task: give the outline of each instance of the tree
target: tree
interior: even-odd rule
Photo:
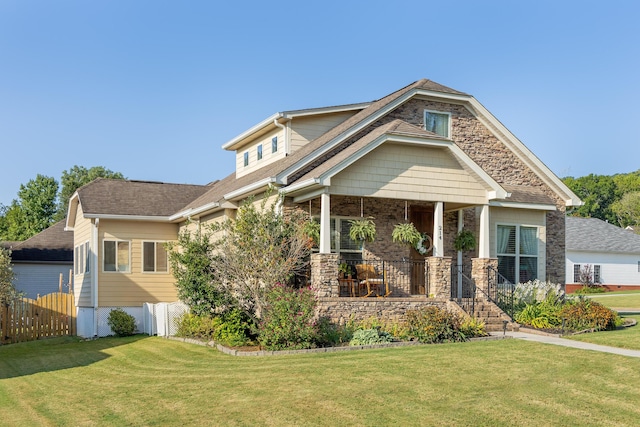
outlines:
[[[30,237],[28,230],[23,226],[26,222],[26,217],[24,212],[17,200],[13,200],[11,206],[2,206],[0,220],[0,240],[20,241],[25,240]]]
[[[612,210],[616,216],[621,227],[625,227],[629,226],[640,227],[640,191],[626,193],[621,199],[613,203],[611,207]]]
[[[616,199],[616,184],[611,176],[589,174],[588,176],[576,178],[568,177],[563,179],[564,183],[584,202],[584,205],[574,209],[569,213],[575,216],[596,218],[613,223],[617,223],[617,219],[615,215],[611,210],[610,206]]]
[[[13,285],[14,275],[11,264],[11,252],[8,250],[0,247],[0,304],[6,304],[16,297],[20,296],[20,294]]]
[[[4,218],[9,220],[9,228],[14,230],[19,229],[15,232],[26,239],[40,232],[53,224],[56,211],[56,197],[58,189],[58,182],[53,178],[38,174],[35,179],[30,180],[27,184],[21,184],[18,194],[19,199],[12,204],[8,212],[12,214]]]
[[[119,179],[126,179],[120,172],[114,172],[102,166],[95,166],[88,169],[85,167],[75,165],[67,171],[62,171],[61,184],[62,187],[58,196],[59,203],[57,212],[55,217],[57,221],[66,217],[69,200],[75,191],[82,186],[100,177],[104,178]]]

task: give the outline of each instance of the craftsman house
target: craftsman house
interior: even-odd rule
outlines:
[[[79,308],[77,328],[87,335],[97,335],[110,307],[123,306],[133,312],[145,302],[174,301],[176,297],[162,242],[175,239],[181,229],[233,217],[237,208],[248,196],[260,197],[272,186],[285,196],[285,206],[302,209],[321,224],[318,248],[311,258],[309,279],[318,293],[320,312],[340,322],[353,315],[397,315],[410,307],[431,304],[451,305],[466,294],[462,285],[472,283],[488,296],[494,280],[516,283],[536,278],[564,282],[565,266],[565,208],[582,203],[531,151],[470,95],[424,79],[372,102],[276,113],[224,144],[222,148],[235,152],[235,173],[203,187],[146,182],[99,180],[80,188],[70,200],[67,229],[74,230],[74,245],[85,245],[85,265],[76,273],[76,299]],[[402,246],[391,241],[394,225],[411,221],[422,235],[421,246]],[[366,243],[349,240],[350,220],[372,218],[377,230],[375,240]],[[478,244],[473,250],[455,252],[453,240],[461,229],[472,231]],[[352,278],[340,278],[339,268],[342,263],[354,265]]]

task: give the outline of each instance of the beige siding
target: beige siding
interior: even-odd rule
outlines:
[[[93,272],[78,274],[74,271],[74,278],[73,283],[75,302],[76,306],[81,307],[93,307],[92,298],[91,279]],[[80,245],[86,242],[91,242],[91,220],[84,217],[81,205],[79,203],[76,214],[76,221],[74,227],[74,262],[75,260],[75,248]]]
[[[547,240],[546,231],[546,212],[542,211],[522,209],[506,208],[490,207],[490,253],[491,257],[497,257],[497,225],[511,225],[534,226],[538,227],[538,276],[542,281],[546,276],[546,244]]]
[[[285,157],[285,145],[284,130],[277,128],[276,129],[257,138],[236,151],[236,175],[238,178],[265,166]],[[274,154],[272,151],[272,138],[277,136],[278,140],[278,150]],[[263,156],[261,160],[257,160],[257,146],[262,145],[262,152]],[[248,166],[244,166],[244,152],[249,153],[249,162]]]
[[[448,150],[439,148],[407,146],[390,144],[383,144],[331,179],[331,193],[336,194],[424,201],[436,201],[481,204],[487,203],[486,189],[478,179],[462,167]]]
[[[178,224],[169,224],[133,221],[124,221],[102,220],[98,231],[100,254],[98,261],[99,267],[99,306],[139,306],[146,302],[154,303],[177,301],[177,294],[174,278],[170,272],[162,273],[142,273],[142,241],[173,241],[177,240]],[[130,273],[103,272],[103,242],[106,239],[130,241]]]
[[[343,112],[315,116],[295,117],[291,122],[290,126],[291,130],[290,137],[290,148],[292,153],[304,145],[313,140],[344,121],[359,111],[347,111]]]

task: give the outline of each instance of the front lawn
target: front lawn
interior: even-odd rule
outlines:
[[[572,335],[566,337],[574,340],[615,347],[640,350],[640,325],[635,325],[637,326],[611,331],[606,331],[576,335]],[[633,318],[640,323],[640,316],[622,316],[626,318]]]
[[[640,387],[640,359],[585,351],[512,339],[347,352],[266,357],[232,357],[204,347],[153,337],[134,336],[126,338],[107,338],[85,342],[65,338],[0,347],[0,421],[7,425],[339,425],[612,425],[636,425],[640,415]]]
[[[621,291],[619,292],[615,292],[599,294],[590,294],[588,297],[608,307],[624,309],[622,308],[635,308],[640,309],[640,291]]]

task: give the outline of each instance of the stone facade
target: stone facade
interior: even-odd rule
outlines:
[[[488,269],[492,268],[497,271],[498,264],[498,260],[494,258],[474,258],[472,261],[472,273],[471,277],[475,284],[477,288],[481,290],[486,296],[489,291],[489,282]]]
[[[318,298],[317,314],[320,316],[325,316],[331,319],[331,321],[340,324],[344,324],[350,320],[355,321],[365,320],[369,318],[374,317],[398,321],[403,317],[407,310],[413,310],[428,306],[437,306],[444,309],[448,307],[448,300],[422,297],[410,297],[406,298]]]
[[[435,298],[448,299],[451,295],[451,267],[452,261],[450,257],[427,257],[428,267],[428,277],[430,292]]]
[[[320,298],[337,297],[339,295],[338,284],[338,269],[339,265],[338,260],[338,254],[323,254],[315,253],[311,255],[311,285],[315,292],[317,297]]]

